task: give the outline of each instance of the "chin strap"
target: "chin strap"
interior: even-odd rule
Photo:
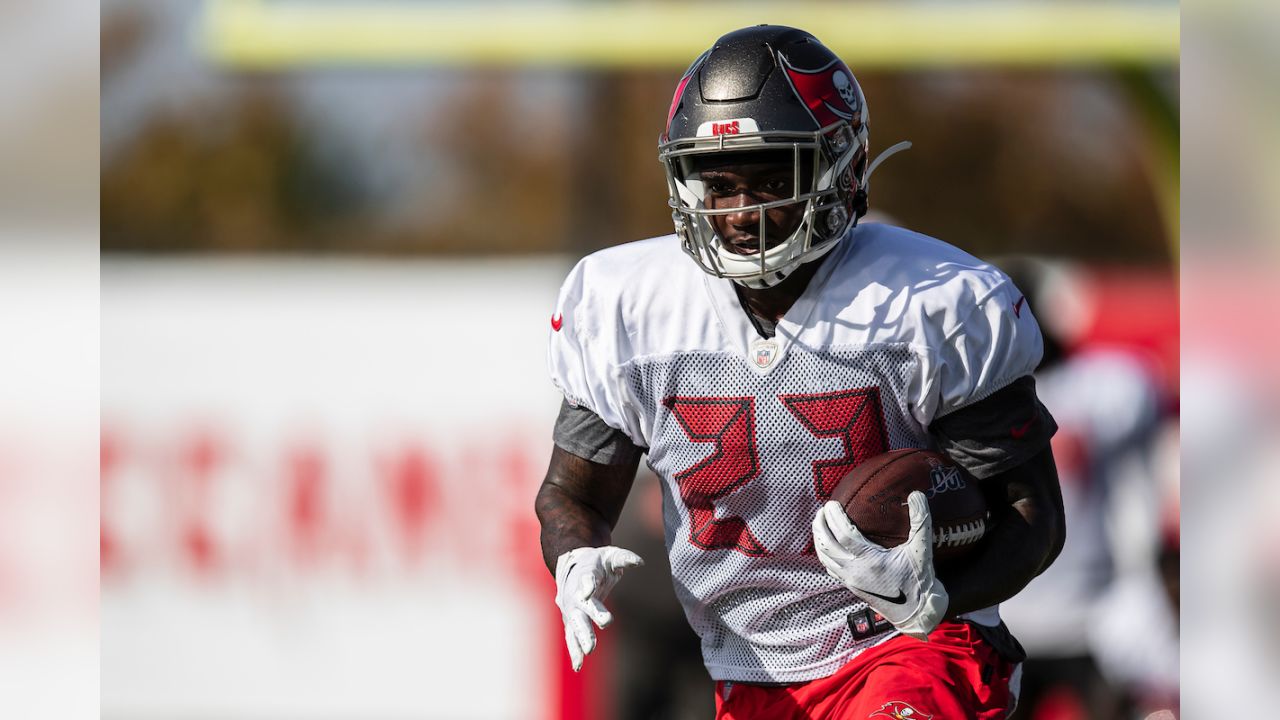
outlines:
[[[742,278],[730,278],[734,282],[750,289],[766,289],[779,284],[803,265],[817,260],[823,257],[833,249],[839,240],[833,240],[825,243],[822,248],[816,251],[802,262],[798,262],[784,269],[770,272],[762,276],[754,276]]]
[[[773,272],[761,277],[761,276],[745,278],[731,278],[732,282],[747,288],[759,290],[769,288],[774,286],[785,280],[790,273],[786,272]]]
[[[896,153],[906,150],[912,147],[911,141],[902,141],[891,146],[880,153],[870,165],[864,178],[864,184],[869,184],[869,180],[876,169],[881,163]]]

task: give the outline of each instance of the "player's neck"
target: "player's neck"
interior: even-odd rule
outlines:
[[[769,288],[759,289],[748,288],[734,283],[734,288],[743,304],[751,313],[775,323],[780,320],[805,291],[819,268],[827,258],[804,264],[779,284]]]

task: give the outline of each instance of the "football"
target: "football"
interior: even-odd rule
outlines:
[[[831,499],[840,502],[851,520],[868,539],[885,547],[893,547],[905,542],[909,531],[909,514],[906,497],[917,489],[928,496],[933,528],[934,565],[957,559],[971,552],[987,531],[988,513],[986,501],[974,478],[946,456],[936,452],[914,448],[896,450],[872,457],[856,466],[834,488]]]

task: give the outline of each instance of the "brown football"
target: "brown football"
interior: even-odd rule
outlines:
[[[885,547],[895,547],[906,540],[909,529],[907,498],[912,491],[920,490],[928,496],[932,521],[935,564],[943,563],[963,556],[972,550],[986,533],[988,518],[986,501],[974,478],[946,456],[936,452],[915,448],[896,450],[872,457],[859,464],[836,485],[831,498],[841,503],[850,519],[867,538]]]

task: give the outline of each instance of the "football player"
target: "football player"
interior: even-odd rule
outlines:
[[[866,100],[850,69],[812,35],[789,27],[757,26],[726,34],[692,64],[678,83],[659,146],[676,234],[612,247],[581,259],[562,287],[551,321],[549,368],[565,399],[553,431],[553,458],[536,500],[544,559],[555,577],[568,651],[575,670],[595,646],[595,630],[612,622],[604,598],[639,556],[610,542],[642,455],[662,481],[666,543],[677,597],[701,642],[704,662],[717,687],[717,718],[1004,717],[1013,707],[1021,649],[1001,623],[997,608],[1051,563],[1063,544],[1062,504],[1048,441],[1057,426],[1037,399],[1031,374],[1041,356],[1041,334],[1023,296],[999,270],[941,241],[889,225],[857,223],[867,211],[869,116]],[[933,571],[929,507],[919,492],[910,497],[911,536],[900,547],[882,548],[864,538],[829,495],[840,478],[867,457],[904,447],[936,448],[949,454],[982,483],[997,523],[972,561],[943,578]]]

